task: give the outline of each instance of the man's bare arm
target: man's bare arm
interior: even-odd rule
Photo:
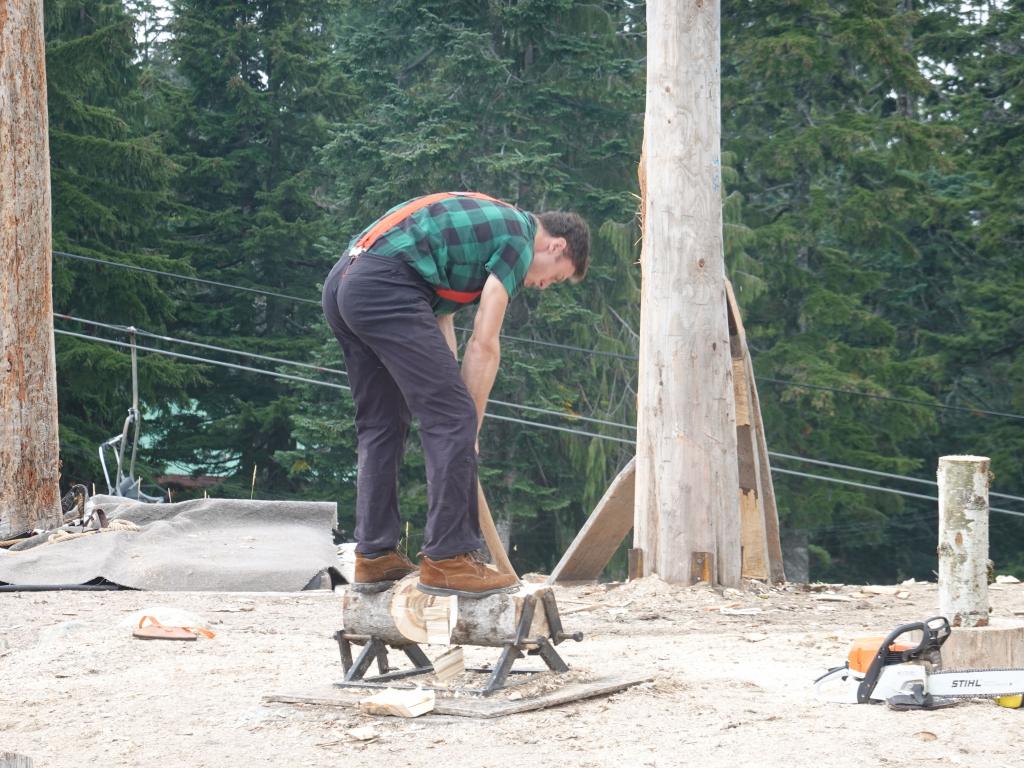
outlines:
[[[476,406],[477,414],[477,433],[481,428],[487,401],[492,388],[500,361],[500,343],[499,336],[509,298],[499,278],[490,275],[485,283],[476,315],[472,334],[466,346],[462,368],[462,377]]]
[[[453,354],[457,358],[457,345],[454,328],[454,315],[450,314],[436,316],[436,320],[439,328]]]

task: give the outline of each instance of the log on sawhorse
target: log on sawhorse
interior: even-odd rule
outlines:
[[[455,599],[425,594],[415,589],[419,577],[414,573],[384,591],[374,593],[346,590],[343,606],[343,629],[335,633],[345,674],[340,687],[380,688],[402,679],[434,673],[434,667],[420,646],[424,643],[494,647],[503,649],[483,688],[463,691],[488,696],[504,687],[515,661],[527,655],[538,655],[552,672],[564,673],[570,669],[554,647],[567,639],[582,641],[582,633],[567,633],[563,629],[554,594],[550,587],[525,587],[516,592],[499,594],[477,599]],[[388,656],[388,648],[404,653],[413,666],[405,669],[391,668]],[[366,676],[375,662],[378,674],[372,678]],[[357,656],[352,646],[362,646]]]

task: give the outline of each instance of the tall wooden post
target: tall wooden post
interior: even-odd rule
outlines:
[[[737,453],[722,236],[720,142],[720,9],[717,0],[649,0],[647,4],[648,53],[643,173],[645,178],[635,524],[635,547],[642,552],[643,572],[683,584],[707,579],[730,587],[739,585],[741,564]]]
[[[51,290],[51,234],[47,102],[42,0],[3,0],[0,4],[0,525],[15,532],[35,526],[56,524],[60,518],[58,476],[58,428]]]

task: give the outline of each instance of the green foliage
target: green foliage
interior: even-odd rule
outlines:
[[[118,2],[56,0],[45,5],[54,250],[68,250],[88,256],[172,271],[183,268],[163,254],[168,232],[161,222],[172,206],[170,186],[178,168],[147,127],[139,66],[136,62],[132,19]],[[64,484],[99,481],[95,450],[101,441],[119,432],[131,400],[130,360],[124,350],[60,335],[56,344],[62,471]],[[56,256],[54,268],[54,310],[94,320],[161,330],[174,312],[174,298],[149,277],[121,270],[110,270]],[[140,358],[140,391],[144,405],[182,398],[186,386],[200,379],[195,369],[145,354]],[[95,330],[59,320],[58,326],[78,332]],[[144,456],[143,474],[149,473]]]
[[[617,423],[635,423],[640,233],[637,176],[644,106],[644,5],[622,0],[386,0],[176,0],[174,4],[54,1],[46,5],[55,249],[312,299],[350,237],[388,208],[418,194],[446,189],[482,190],[532,210],[577,209],[593,226],[593,264],[585,283],[522,296],[509,309],[505,333],[562,347],[506,340],[494,398]],[[999,491],[1024,494],[1021,422],[929,407],[937,404],[1024,414],[1024,217],[1023,213],[1024,3],[763,0],[722,6],[722,196],[726,268],[743,309],[772,450],[927,478],[943,453],[990,454]],[[342,391],[142,354],[141,381],[149,443],[143,457],[156,467],[225,477],[220,493],[249,494],[255,466],[257,497],[336,499],[342,528],[353,527],[355,444],[351,399]],[[57,311],[337,368],[341,356],[315,305],[57,259],[54,292]],[[539,429],[491,418],[482,434],[482,478],[497,519],[511,523],[514,562],[523,570],[551,568],[632,450],[629,444]],[[784,530],[808,534],[814,578],[845,581],[927,577],[934,564],[934,504],[780,473],[775,479]],[[58,357],[65,480],[95,477],[95,445],[118,430],[130,397],[127,357],[121,350],[61,336]],[[418,547],[426,508],[423,460],[414,429],[400,483],[410,552]],[[993,555],[1000,569],[1023,569],[1024,522],[993,516]],[[629,440],[629,430],[493,406],[490,412]],[[468,309],[455,318],[463,343],[473,318]],[[342,384],[342,376],[301,372]]]

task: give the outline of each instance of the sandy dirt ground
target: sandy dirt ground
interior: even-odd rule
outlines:
[[[333,634],[339,627],[341,594],[326,592],[283,594],[98,592],[0,593],[0,750],[30,756],[36,766],[333,766],[385,768],[392,766],[621,766],[858,766],[962,765],[975,767],[1021,764],[1019,736],[1024,730],[1024,710],[1003,709],[990,700],[965,701],[952,708],[928,712],[895,712],[882,705],[839,705],[815,701],[811,681],[828,667],[840,663],[853,636],[883,633],[901,623],[923,619],[937,612],[937,587],[931,583],[906,586],[907,597],[865,594],[857,587],[754,586],[744,592],[675,587],[651,577],[622,585],[557,588],[566,629],[584,631],[585,641],[558,646],[577,676],[631,670],[654,673],[655,680],[609,696],[493,720],[428,715],[412,720],[370,716],[353,709],[261,703],[262,695],[327,687],[343,675]],[[162,606],[196,613],[218,636],[191,642],[133,640],[127,624],[134,614]],[[1024,585],[1005,584],[991,591],[995,616],[1024,616]],[[497,659],[495,649],[473,649],[467,656],[474,664]]]

